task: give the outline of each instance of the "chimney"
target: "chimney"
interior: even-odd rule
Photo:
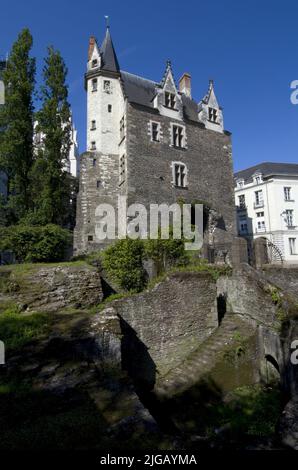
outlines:
[[[90,61],[94,47],[96,40],[94,36],[91,36],[89,40],[88,58],[88,61]]]
[[[187,97],[191,98],[191,77],[188,73],[184,73],[180,79],[179,82],[179,90],[180,92],[185,94]]]

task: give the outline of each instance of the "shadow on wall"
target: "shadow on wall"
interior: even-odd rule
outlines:
[[[122,368],[127,371],[128,375],[130,376],[134,383],[136,390],[148,391],[153,390],[155,384],[157,368],[155,363],[149,354],[147,346],[140,340],[135,331],[124,319],[120,317],[120,326],[123,335],[121,343]]]
[[[223,319],[226,313],[226,295],[224,294],[220,294],[217,298],[217,306],[218,322],[218,326],[220,326]]]

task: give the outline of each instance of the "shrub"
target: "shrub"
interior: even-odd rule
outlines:
[[[60,261],[64,259],[66,250],[71,241],[70,232],[56,225],[50,224],[45,226],[33,226],[17,225],[4,228],[1,230],[0,239],[0,250],[12,250],[14,253],[18,262],[43,262]]]
[[[102,264],[107,273],[119,286],[119,287],[128,291],[133,291],[140,292],[146,285],[146,274],[143,267],[144,249],[144,244],[141,240],[123,239],[124,240],[119,240],[114,244],[106,249],[102,254]]]
[[[169,239],[161,239],[160,236],[157,240],[151,239],[145,242],[145,253],[146,257],[155,261],[158,265],[160,271],[164,271],[167,267],[175,265],[183,266],[189,263],[189,254],[185,250],[184,246],[185,240],[173,239],[172,234]]]

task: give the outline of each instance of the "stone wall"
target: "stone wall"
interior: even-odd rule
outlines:
[[[76,226],[74,230],[74,255],[94,251],[102,247],[101,243],[96,242],[95,231],[95,213],[96,207],[100,204],[110,204],[116,209],[118,200],[117,199],[119,191],[118,185],[119,183],[119,155],[103,155],[98,152],[86,152],[80,156],[80,178],[79,191],[77,199],[77,203]]]
[[[155,382],[156,374],[164,374],[173,367],[178,364],[194,350],[218,326],[216,308],[216,284],[209,274],[203,273],[178,273],[171,275],[164,281],[156,285],[152,290],[124,299],[113,302],[113,308],[120,317],[124,336],[123,350],[124,354],[123,360],[127,369],[134,368],[130,372],[132,376],[141,378],[151,383]]]
[[[4,280],[1,285],[0,294],[0,302],[3,295],[6,303],[9,302],[17,303],[23,311],[41,311],[48,312],[57,311],[66,307],[79,308],[86,308],[100,303],[103,299],[102,282],[97,269],[87,265],[79,264],[65,265],[62,264],[58,266],[46,266],[32,265],[30,268],[18,271],[17,266],[10,268],[1,268],[0,275]]]
[[[220,278],[217,284],[218,288],[218,294],[225,294],[227,305],[227,311],[246,317],[256,324],[261,324],[265,326],[272,327],[276,321],[276,316],[277,308],[272,299],[271,289],[273,286],[254,269],[245,264],[234,270],[232,276]]]
[[[282,266],[284,267],[276,266],[269,265],[265,267],[263,266],[262,272],[267,278],[269,280],[277,286],[289,294],[293,297],[298,300],[298,267],[290,266]]]

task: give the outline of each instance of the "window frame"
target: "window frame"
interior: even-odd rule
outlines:
[[[218,124],[219,112],[219,110],[210,106],[208,106],[208,121],[214,124]],[[213,115],[215,116],[214,118],[212,117]]]
[[[296,249],[296,237],[289,237],[289,247],[290,255],[295,255],[297,254]]]
[[[182,125],[174,123],[171,123],[171,146],[177,149],[186,149],[186,127]],[[178,129],[182,131],[182,136],[178,134],[179,135],[175,135],[175,129]],[[181,141],[181,145],[175,145],[176,139],[182,139]]]
[[[246,209],[246,203],[245,194],[240,194],[242,195],[238,195],[238,207],[241,209]]]
[[[169,109],[175,110],[176,108],[176,94],[168,91],[165,91],[164,94],[164,106]]]
[[[119,160],[119,185],[123,184],[125,182],[126,178],[126,156],[124,152],[120,157]]]
[[[151,141],[154,142],[160,143],[161,139],[161,126],[160,122],[154,121],[150,121],[150,131]],[[157,134],[157,138],[154,138],[154,132],[153,127],[156,126],[157,126],[156,132]]]
[[[291,191],[292,187],[286,186],[283,187],[284,193],[284,200],[287,201],[292,201],[291,195]]]
[[[187,189],[188,187],[188,169],[186,164],[180,161],[174,161],[171,163],[172,169],[172,183],[175,188],[183,189]],[[180,168],[179,169],[183,168],[183,172],[181,174],[181,170],[180,170],[177,175],[176,168]],[[181,179],[182,176],[182,181]]]
[[[292,209],[286,209],[285,211],[286,221],[287,227],[294,227],[294,210]]]
[[[120,120],[119,126],[120,134],[120,142],[125,138],[126,134],[125,118],[124,114]]]
[[[91,91],[93,92],[97,92],[98,90],[98,80],[97,78],[93,78],[91,82],[92,86],[92,87]]]

